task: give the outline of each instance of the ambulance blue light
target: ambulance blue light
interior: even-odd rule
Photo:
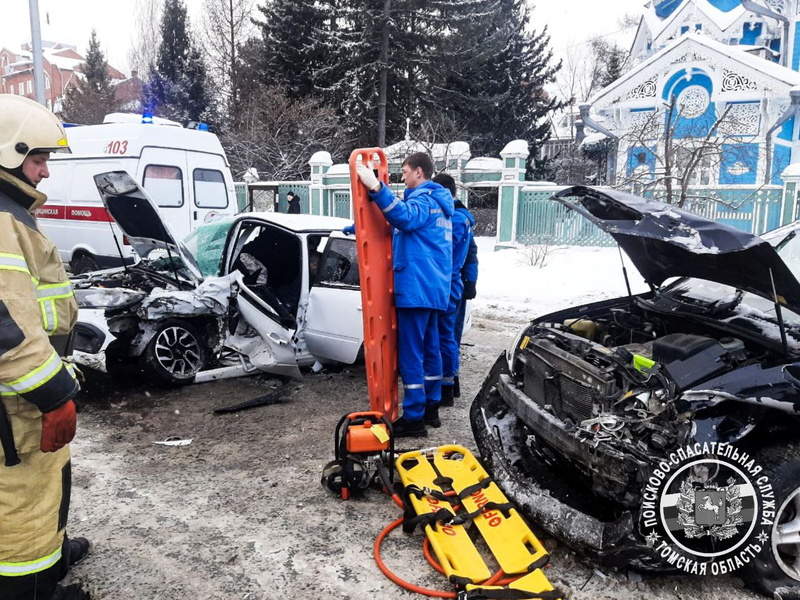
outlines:
[[[203,131],[209,131],[209,127],[208,124],[204,123],[200,123],[198,126],[198,130]]]
[[[142,118],[142,124],[153,124],[153,115],[149,113],[143,113]]]

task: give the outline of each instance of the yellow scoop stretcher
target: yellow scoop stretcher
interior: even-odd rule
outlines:
[[[541,570],[549,561],[547,551],[497,485],[469,450],[459,445],[446,445],[435,449],[413,451],[400,455],[395,464],[405,488],[416,492],[405,494],[417,516],[440,512],[437,519],[425,522],[424,531],[441,566],[449,580],[455,582],[472,582],[466,589],[474,592],[503,589],[502,587],[477,585],[491,577],[491,572],[469,533],[468,526],[473,522],[500,567],[508,575],[528,574],[511,584],[507,588],[542,594],[542,598],[553,598],[554,588]],[[453,507],[460,504],[463,508],[459,512]]]

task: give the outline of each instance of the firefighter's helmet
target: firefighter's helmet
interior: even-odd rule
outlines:
[[[17,169],[31,152],[70,152],[64,128],[59,119],[49,110],[40,104],[24,97],[10,94],[0,94],[0,167],[7,169]]]

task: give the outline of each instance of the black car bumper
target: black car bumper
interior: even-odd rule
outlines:
[[[612,518],[603,519],[575,506],[591,503],[592,491],[559,473],[526,450],[527,438],[532,432],[509,406],[509,402],[504,397],[519,391],[508,385],[505,358],[501,355],[471,407],[470,416],[474,437],[487,469],[509,498],[536,524],[571,547],[598,560],[607,566],[628,567],[651,570],[663,568],[656,554],[635,531],[637,515],[621,507]],[[551,423],[551,436],[556,434],[556,423]]]

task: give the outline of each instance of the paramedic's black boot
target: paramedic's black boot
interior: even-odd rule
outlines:
[[[51,600],[90,600],[90,595],[81,588],[80,584],[73,584],[64,587],[58,586]]]
[[[423,420],[417,421],[408,421],[403,417],[401,417],[393,423],[393,434],[395,438],[410,437],[427,437],[428,433],[425,424]]]
[[[423,420],[423,423],[428,426],[435,428],[441,427],[441,421],[439,415],[438,409],[438,405],[427,405],[426,408]]]
[[[86,538],[78,537],[76,538],[68,538],[68,553],[69,551],[68,559],[70,567],[77,564],[83,560],[89,553],[91,546],[90,542]]]
[[[453,395],[454,398],[458,398],[461,396],[460,391],[460,381],[459,376],[455,376],[454,378]]]
[[[450,407],[454,406],[454,385],[443,385],[441,388],[441,398],[439,406],[442,407]]]

